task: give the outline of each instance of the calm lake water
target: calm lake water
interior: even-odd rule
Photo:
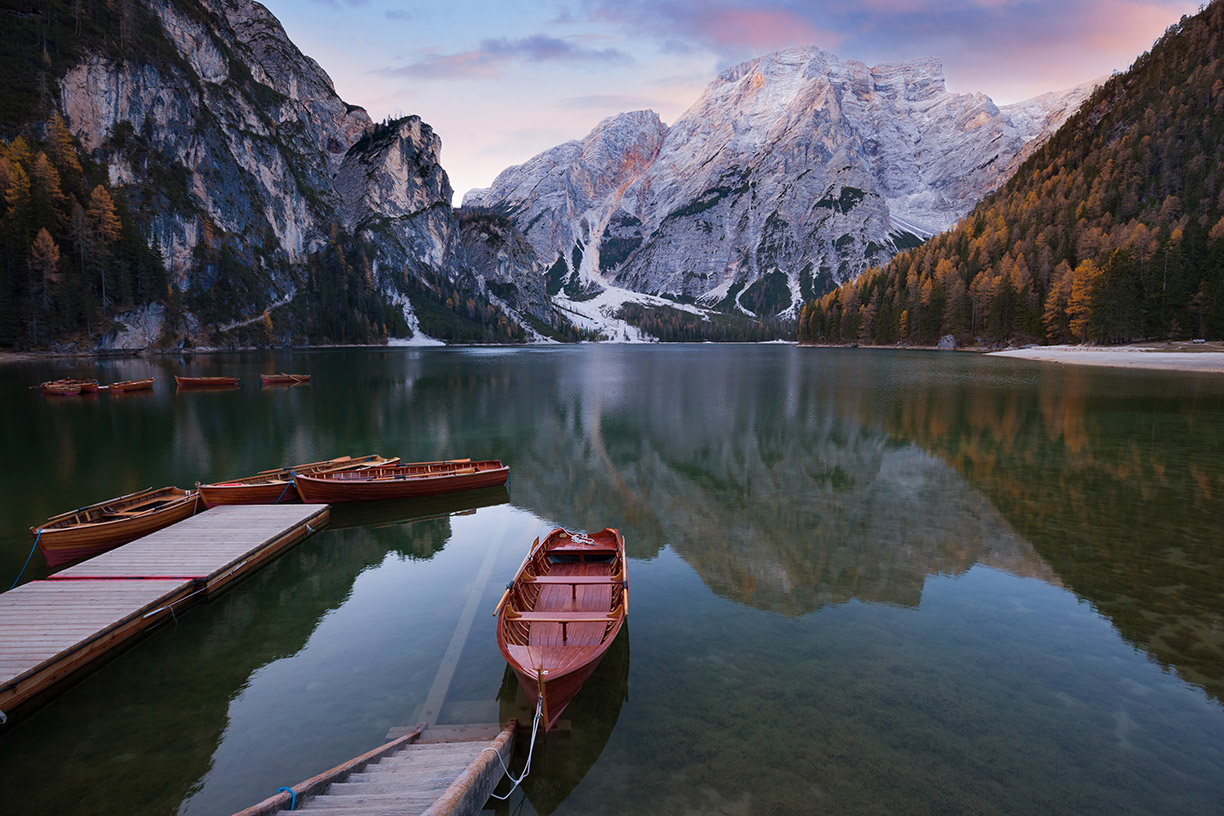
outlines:
[[[1224,377],[1079,368],[957,354],[710,345],[600,347],[333,351],[0,366],[1,440],[9,465],[0,475],[0,580],[10,585],[33,543],[26,527],[63,510],[149,486],[220,480],[283,464],[372,451],[417,460],[465,456],[503,459],[512,467],[510,488],[416,503],[336,508],[332,525],[221,596],[193,607],[0,736],[0,811],[18,814],[229,814],[381,743],[389,728],[415,724],[468,603],[478,609],[438,720],[487,723],[516,712],[515,685],[495,645],[493,607],[534,537],[552,528],[621,528],[628,544],[632,598],[628,629],[565,714],[571,728],[538,744],[532,773],[500,813],[649,814],[1220,814],[1224,786]],[[54,400],[27,387],[50,377],[88,374],[109,381],[156,375],[155,393]],[[240,374],[240,392],[173,392],[173,374]],[[310,387],[259,389],[259,371],[310,371]],[[37,554],[23,580],[46,575]]]

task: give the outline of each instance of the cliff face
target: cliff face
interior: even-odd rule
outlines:
[[[532,310],[548,324],[553,312],[516,297],[496,298],[468,261],[451,204],[452,188],[440,161],[441,139],[417,116],[376,125],[361,108],[344,103],[321,66],[298,50],[269,11],[251,0],[152,0],[136,9],[144,23],[160,30],[127,49],[92,47],[58,79],[58,109],[85,152],[108,168],[111,186],[122,191],[144,234],[161,248],[173,284],[187,302],[188,315],[177,331],[208,337],[210,319],[191,314],[194,302],[223,303],[210,322],[238,325],[270,308],[273,320],[293,336],[311,333],[300,325],[321,299],[308,280],[324,248],[363,243],[363,284],[385,308],[402,311],[401,329],[420,325],[414,313],[424,301],[471,300],[483,318],[516,323],[516,308]],[[112,333],[103,344],[131,346],[165,333],[164,310],[146,308],[121,316],[123,325],[142,324],[138,337]],[[543,278],[534,268],[515,268],[513,274],[524,290]],[[479,339],[478,321],[463,328],[465,338]],[[392,321],[370,319],[385,335]],[[340,275],[355,274],[345,263],[338,263]]]
[[[778,52],[731,68],[718,77],[669,130],[646,110],[603,121],[584,141],[565,144],[501,173],[490,189],[471,192],[464,202],[508,212],[542,257],[580,288],[612,284],[643,292],[690,298],[763,316],[794,312],[800,303],[952,224],[1006,179],[1027,147],[1052,132],[1089,92],[1090,85],[1000,109],[983,94],[950,94],[945,89],[941,62],[931,59],[873,68],[810,48]]]
[[[258,4],[207,0],[195,6],[168,1],[149,4],[174,51],[157,61],[114,58],[95,53],[65,74],[60,83],[61,110],[69,127],[85,149],[110,167],[112,182],[124,188],[145,217],[148,231],[162,246],[179,286],[188,287],[204,227],[221,236],[245,237],[237,245],[272,245],[259,260],[272,267],[296,263],[325,242],[328,217],[341,201],[332,180],[351,144],[373,125],[363,110],[344,105],[321,67],[295,49],[274,17]]]

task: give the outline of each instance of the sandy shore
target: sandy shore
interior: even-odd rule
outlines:
[[[1082,346],[1048,346],[990,352],[989,356],[1009,357],[1079,365],[1201,372],[1224,373],[1224,350],[1218,342],[1209,345],[1176,344],[1153,346],[1098,347]]]

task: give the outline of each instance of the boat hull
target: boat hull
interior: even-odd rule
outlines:
[[[177,388],[182,389],[231,389],[240,387],[240,380],[236,377],[182,377],[176,376],[175,379]]]
[[[154,385],[155,378],[150,378],[139,380],[118,382],[110,384],[107,388],[110,393],[124,393],[143,390],[151,390]]]
[[[211,484],[196,484],[206,509],[221,505],[246,504],[275,504],[300,500],[300,495],[293,481],[293,475],[321,473],[394,466],[398,464],[398,458],[387,459],[376,454],[353,458],[346,456],[324,461],[274,469],[249,477]]]
[[[302,375],[288,374],[261,374],[260,376],[262,385],[288,385],[309,384],[310,378],[309,374]]]
[[[509,467],[496,463],[496,467],[480,467],[486,463],[472,463],[473,472],[450,472],[438,475],[408,476],[401,478],[379,476],[375,470],[368,476],[358,473],[313,476],[299,475],[296,479],[297,489],[303,501],[310,503],[338,503],[358,501],[374,501],[424,496],[505,485],[508,479]],[[417,466],[403,467],[407,470]]]
[[[198,495],[193,491],[156,510],[141,515],[119,520],[87,523],[61,528],[48,527],[34,528],[40,550],[48,566],[52,568],[108,551],[190,517],[197,511]]]
[[[623,539],[617,530],[609,528],[592,535],[573,535],[563,530],[554,530],[540,543],[536,543],[510,584],[498,608],[497,637],[499,648],[532,704],[539,702],[546,732],[556,724],[564,710],[602,660],[627,618],[628,588]]]
[[[562,714],[584,684],[594,672],[604,657],[602,652],[579,670],[561,676],[548,678],[544,684],[544,703],[540,710],[547,713],[547,720],[542,723],[546,732],[552,729],[560,719]],[[527,673],[518,665],[511,663],[511,667],[514,672],[534,711],[540,697],[539,684],[535,676]]]
[[[43,382],[40,387],[46,393],[61,395],[75,395],[79,393],[97,393],[99,388],[98,380],[94,379],[81,380],[64,378],[58,380]]]
[[[297,501],[300,497],[292,482],[287,479],[263,484],[222,484],[200,485],[199,489],[202,502],[209,509],[222,505],[239,505],[260,504],[267,505]]]

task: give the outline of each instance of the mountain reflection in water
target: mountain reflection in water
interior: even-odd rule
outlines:
[[[685,353],[609,354],[598,365],[562,370],[564,386],[538,407],[535,435],[518,453],[533,462],[533,478],[516,481],[514,499],[547,516],[565,517],[574,502],[591,523],[621,518],[631,556],[649,557],[665,545],[674,548],[719,595],[759,608],[793,616],[852,599],[914,607],[929,575],[959,574],[978,563],[1071,589],[1108,616],[1127,639],[1218,699],[1224,699],[1224,558],[1218,546],[1224,515],[1224,420],[1224,389],[1199,375],[1112,371],[960,357],[955,370],[947,357],[796,349],[778,366],[702,369],[700,377],[683,370]],[[803,365],[804,355],[824,355],[815,371]]]

